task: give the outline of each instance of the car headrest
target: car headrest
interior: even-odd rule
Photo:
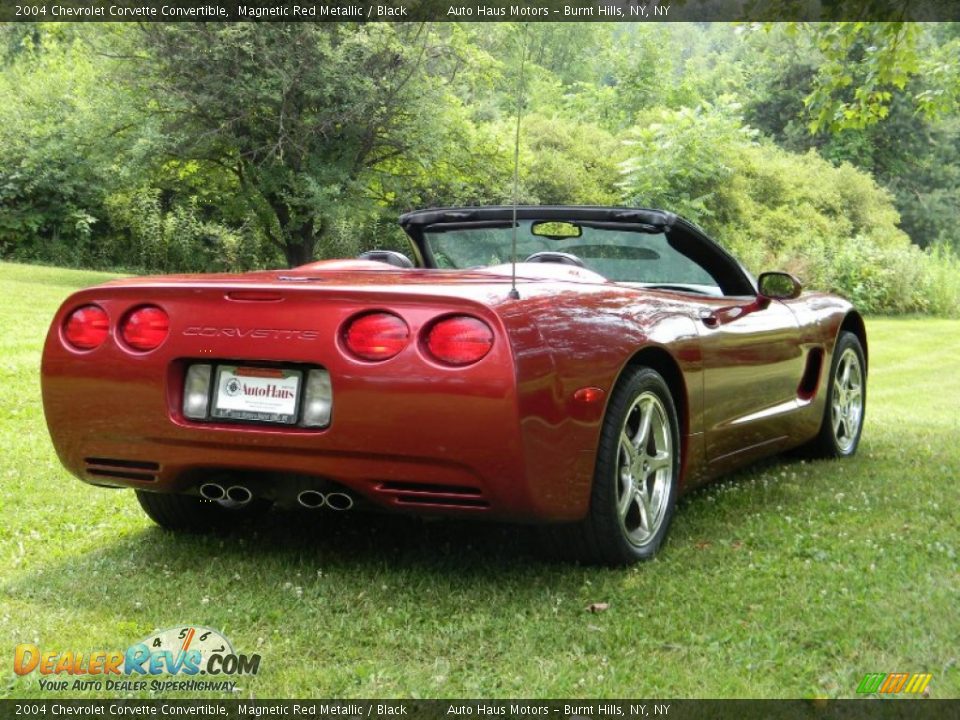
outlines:
[[[358,257],[358,259],[382,262],[400,268],[414,268],[413,262],[405,254],[391,250],[371,250],[361,253]]]

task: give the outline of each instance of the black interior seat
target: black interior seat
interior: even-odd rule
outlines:
[[[401,268],[413,268],[414,264],[407,256],[399,252],[391,250],[379,250],[372,250],[361,253],[357,259],[370,260],[384,263]]]

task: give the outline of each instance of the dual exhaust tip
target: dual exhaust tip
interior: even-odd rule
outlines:
[[[226,487],[217,483],[205,483],[199,487],[201,496],[210,501],[228,501],[237,505],[247,505],[253,498],[253,493],[246,486],[237,485]]]
[[[343,511],[350,510],[355,504],[352,496],[343,492],[335,492],[325,493],[315,490],[304,490],[297,495],[297,501],[303,507],[309,509],[319,509],[325,507],[335,511]],[[247,487],[240,485],[225,487],[218,483],[211,482],[202,484],[199,489],[201,496],[207,500],[221,502],[226,501],[238,506],[247,505],[253,498],[253,494]]]
[[[334,511],[343,511],[350,510],[354,505],[354,500],[349,494],[341,492],[331,492],[326,494],[316,490],[305,490],[298,494],[297,499],[299,504],[303,507],[309,509],[318,509],[325,506]]]

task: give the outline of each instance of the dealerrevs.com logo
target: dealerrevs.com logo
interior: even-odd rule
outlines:
[[[14,672],[22,677],[37,672],[40,689],[46,691],[68,691],[87,690],[125,692],[138,691],[210,691],[233,692],[236,686],[235,676],[255,676],[259,671],[261,656],[257,654],[246,655],[235,652],[229,640],[216,630],[195,626],[184,626],[160,631],[122,650],[67,651],[53,650],[33,644],[16,645],[14,656]]]

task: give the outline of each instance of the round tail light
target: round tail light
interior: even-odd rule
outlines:
[[[395,356],[406,347],[409,341],[409,328],[401,318],[393,314],[384,312],[375,312],[362,315],[349,322],[344,331],[343,338],[347,349],[358,358],[368,361],[384,361]]]
[[[67,343],[78,350],[91,350],[101,345],[109,335],[109,318],[103,309],[95,305],[87,305],[74,310],[66,319],[63,335]]]
[[[468,365],[478,361],[488,354],[493,344],[494,338],[492,330],[483,320],[469,316],[452,316],[435,323],[429,330],[426,337],[426,347],[432,357],[445,364],[459,366]]]
[[[139,351],[148,351],[157,348],[166,338],[169,332],[169,318],[166,312],[155,306],[143,306],[128,313],[120,325],[120,333],[123,340],[129,347]]]

